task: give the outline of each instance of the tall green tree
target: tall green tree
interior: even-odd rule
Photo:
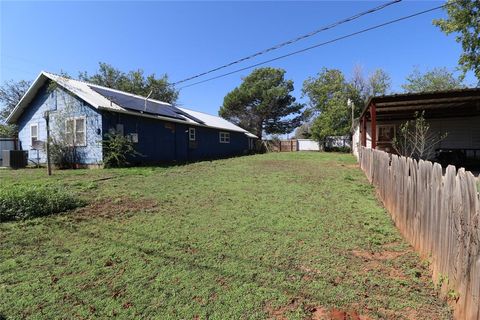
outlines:
[[[416,68],[407,76],[406,83],[402,85],[402,87],[406,93],[416,93],[421,92],[456,89],[464,87],[463,82],[461,77],[457,77],[451,72],[446,68],[435,68],[422,73],[418,68]]]
[[[386,94],[390,87],[390,77],[383,69],[377,69],[366,78],[360,67],[356,67],[350,80],[347,80],[344,75],[340,70],[323,68],[316,76],[308,78],[304,83],[302,93],[309,99],[308,108],[308,112],[313,118],[311,128],[311,133],[314,138],[320,141],[324,141],[326,137],[331,136],[349,134],[351,126],[352,111],[347,100],[351,100],[354,106],[354,116],[357,117],[360,113],[369,97],[376,95]]]
[[[255,69],[251,74],[244,78],[241,84],[225,96],[223,104],[220,109],[219,114],[222,117],[233,122],[243,128],[252,132],[261,138],[263,133],[270,134],[283,134],[292,132],[294,128],[300,125],[303,115],[302,111],[304,105],[296,102],[296,98],[290,94],[294,89],[293,80],[285,80],[285,70],[267,67],[263,68]]]
[[[350,121],[350,115],[347,103],[349,92],[348,85],[342,72],[336,69],[324,69],[315,77],[308,78],[304,83],[303,88],[303,94],[309,98],[309,107],[314,117],[311,128],[312,136],[320,141],[324,141],[327,136],[342,135],[348,132]]]
[[[15,126],[6,124],[5,122],[7,118],[12,111],[19,102],[30,86],[32,82],[23,80],[17,81],[10,80],[5,82],[0,88],[0,137],[11,137],[16,134],[16,130]]]
[[[168,76],[165,74],[158,78],[153,74],[146,76],[142,69],[133,70],[126,73],[106,63],[100,62],[99,65],[99,70],[93,75],[88,75],[86,71],[79,74],[79,79],[84,81],[127,92],[143,96],[147,96],[152,91],[150,98],[173,104],[177,101],[179,93],[168,81]]]
[[[382,69],[376,69],[366,77],[362,68],[362,67],[358,65],[354,67],[350,80],[346,83],[347,87],[348,97],[353,103],[355,107],[355,116],[358,116],[365,103],[370,97],[385,94],[389,91],[391,84],[391,79],[387,72]]]
[[[391,79],[388,73],[387,73],[382,69],[377,69],[368,77],[368,90],[366,96],[365,94],[366,99],[375,96],[381,95],[385,95],[390,90],[391,84]]]
[[[473,71],[478,80],[480,80],[480,1],[476,0],[448,0],[445,9],[449,17],[445,19],[437,19],[432,22],[437,26],[447,35],[452,33],[456,33],[456,41],[462,44],[463,52],[460,56],[459,60],[459,64],[463,72],[463,76],[469,69]]]

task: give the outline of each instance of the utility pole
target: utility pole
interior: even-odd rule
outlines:
[[[350,106],[351,108],[351,136],[350,134],[351,140],[351,151],[353,154],[354,145],[353,147],[354,140],[353,142],[353,137],[355,132],[354,121],[354,105],[351,99],[349,97],[347,100],[347,106]]]
[[[49,111],[45,111],[44,116],[44,117],[46,121],[46,129],[47,133],[46,146],[47,166],[47,171],[49,176],[53,175],[52,174],[51,168],[50,151],[50,127],[49,123],[50,119],[49,115]]]
[[[354,105],[350,98],[348,98],[347,101],[347,107],[348,105],[351,109],[351,130],[353,134],[354,126]]]

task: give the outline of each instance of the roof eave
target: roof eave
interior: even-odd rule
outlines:
[[[24,105],[28,99],[29,98],[34,98],[29,96],[35,91],[33,90],[38,90],[40,86],[44,84],[43,82],[40,83],[42,77],[46,78],[44,80],[48,79],[48,76],[46,76],[44,71],[41,71],[40,73],[30,86],[28,90],[25,93],[17,104],[9,115],[6,120],[6,123],[10,124],[14,124],[18,119],[18,118],[23,112],[23,110],[21,110]],[[22,112],[19,113],[19,111],[22,111]]]
[[[122,113],[137,116],[160,120],[186,124],[187,125],[196,126],[241,133],[249,134],[257,138],[258,137],[247,131],[241,128],[237,130],[231,128],[227,128],[193,122],[166,117],[133,112],[127,110],[111,101],[109,102],[115,106],[115,108],[104,106],[99,104],[85,96],[80,96],[78,92],[72,91],[68,84],[56,78],[59,77],[48,73],[42,70],[7,118],[5,122],[12,124],[16,123],[26,107],[34,98],[40,88],[44,85],[47,80],[55,81],[59,86],[82,99],[96,109],[100,109],[106,111]],[[129,94],[135,96],[137,95]],[[160,102],[165,104],[164,102]]]
[[[360,118],[363,117],[366,112],[367,112],[368,108],[372,102],[372,100],[376,97],[370,97],[367,101],[367,103],[366,103],[364,108],[361,114],[360,113]]]

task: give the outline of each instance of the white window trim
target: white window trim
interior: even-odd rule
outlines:
[[[219,142],[222,143],[226,143],[224,144],[230,143],[230,132],[219,132]]]
[[[35,141],[39,141],[39,124],[37,123],[34,123],[30,124],[30,143],[32,147],[33,145],[33,140],[32,129],[34,127],[36,127],[36,132]]]
[[[69,145],[71,146],[80,147],[85,147],[87,144],[87,137],[86,130],[87,132],[86,121],[86,117],[84,116],[81,116],[77,117],[70,117],[66,119],[65,120],[65,133],[67,129],[67,121],[73,120],[73,133],[72,131],[73,139],[73,144]],[[84,139],[81,143],[77,143],[76,139],[77,129],[76,131],[76,126],[77,120],[83,120],[83,129]]]
[[[189,133],[189,141],[196,141],[196,129],[194,128],[189,128],[188,135]]]
[[[380,142],[392,142],[393,140],[396,136],[396,126],[393,124],[386,124],[384,125],[377,125],[376,135],[376,139],[377,143]],[[383,140],[381,141],[379,140],[380,132],[380,128],[392,128],[393,126],[393,131],[394,133],[391,141],[387,141]]]

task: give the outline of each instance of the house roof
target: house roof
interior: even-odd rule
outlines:
[[[223,118],[204,113],[181,107],[177,108],[192,116],[202,121],[207,126],[217,128],[222,128],[227,130],[236,131],[239,127],[228,121]],[[248,137],[257,138],[257,136],[245,130],[243,130]]]
[[[38,90],[50,80],[55,81],[58,85],[62,87],[86,102],[96,109],[103,110],[168,121],[225,130],[245,133],[248,137],[257,138],[256,136],[240,127],[220,117],[180,107],[176,107],[168,103],[149,98],[145,104],[145,97],[85,82],[67,78],[54,74],[42,71],[35,80],[17,105],[7,119],[7,123],[15,123],[37,94]],[[146,109],[142,108],[144,104]]]
[[[377,113],[390,113],[409,112],[421,110],[435,110],[456,108],[453,110],[460,110],[457,108],[472,108],[470,107],[480,108],[480,88],[465,88],[461,89],[444,90],[415,93],[409,93],[386,95],[371,97],[366,104],[361,114],[361,117],[366,114],[370,106],[375,105]]]

